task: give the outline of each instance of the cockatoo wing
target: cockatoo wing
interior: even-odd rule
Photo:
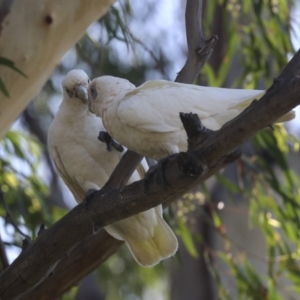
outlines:
[[[147,82],[127,94],[121,101],[117,110],[117,114],[122,123],[141,131],[150,132],[159,132],[163,133],[181,130],[183,127],[179,117],[179,112],[183,112],[187,113],[192,112],[197,114],[205,126],[211,129],[217,129],[226,122],[235,116],[251,103],[254,99],[259,98],[264,94],[264,91],[254,90],[246,90],[205,87],[195,85],[183,84],[160,80]]]
[[[76,179],[68,174],[62,160],[56,147],[52,147],[54,148],[51,148],[51,152],[54,163],[57,169],[59,174],[62,178],[74,196],[77,202],[82,202],[85,197],[86,192],[76,180]]]

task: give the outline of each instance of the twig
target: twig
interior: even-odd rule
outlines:
[[[142,41],[130,32],[126,23],[122,21],[122,18],[121,18],[117,21],[119,21],[121,27],[124,34],[124,39],[120,38],[118,39],[125,42],[127,46],[127,50],[129,47],[128,45],[129,43],[126,36],[126,33],[131,40],[132,41],[141,46],[150,56],[155,63],[166,79],[169,79],[169,77],[167,73],[166,72],[164,67],[161,67],[161,62],[159,58],[157,58],[153,51]],[[130,45],[135,55],[136,56],[137,56],[133,43],[130,44]],[[114,37],[118,38],[117,36]]]
[[[185,65],[179,73],[175,81],[185,83],[192,83],[198,75],[201,70],[206,62],[209,58],[218,39],[216,35],[211,38],[207,40],[206,39],[202,29],[202,0],[187,0],[186,11],[185,15],[186,27],[186,32],[188,48],[188,56]]]
[[[1,199],[7,214],[7,215],[10,219],[11,224],[17,232],[25,238],[25,239],[30,240],[31,240],[29,236],[21,231],[21,229],[19,228],[12,215],[6,200],[1,188],[0,186],[0,197]]]
[[[122,157],[120,161],[107,182],[101,190],[105,192],[107,188],[112,188],[110,187],[117,188],[122,187],[127,184],[128,181],[134,171],[138,166],[144,157],[132,151],[128,150],[125,153]]]
[[[0,259],[2,263],[3,269],[6,269],[9,265],[8,259],[6,254],[5,247],[5,246],[2,240],[1,235],[0,236]]]
[[[169,80],[169,77],[167,73],[166,72],[165,68],[162,66],[161,65],[161,60],[155,56],[155,55],[151,49],[149,49],[147,45],[136,37],[128,30],[127,26],[124,27],[130,36],[132,40],[138,44],[148,53],[155,63],[156,65],[162,73],[165,79]]]

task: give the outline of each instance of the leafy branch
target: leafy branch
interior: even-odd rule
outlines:
[[[0,65],[3,65],[9,68],[10,68],[26,78],[27,78],[27,75],[20,70],[20,69],[16,67],[14,62],[11,60],[0,56]],[[9,97],[9,93],[6,87],[4,82],[0,76],[0,89],[3,93],[5,96]]]

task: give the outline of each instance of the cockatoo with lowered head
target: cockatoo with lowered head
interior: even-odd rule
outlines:
[[[232,119],[249,106],[254,99],[258,99],[264,95],[265,91],[257,90],[229,89],[224,88],[206,87],[188,84],[184,84],[161,80],[148,81],[137,88],[127,80],[110,76],[104,76],[94,79],[89,86],[89,105],[90,111],[101,117],[105,128],[112,137],[127,148],[144,156],[157,159],[182,151],[187,151],[187,136],[178,113],[196,113],[205,127],[212,130],[217,130],[228,121]],[[290,111],[276,122],[282,122],[294,119],[295,113]]]
[[[106,182],[123,154],[116,151],[108,152],[105,144],[98,141],[97,137],[100,131],[104,129],[101,119],[89,112],[87,103],[89,78],[85,72],[81,70],[72,70],[67,75],[62,82],[63,92],[63,100],[55,117],[50,127],[48,137],[48,144],[53,160],[60,175],[74,196],[77,202],[81,202],[84,200],[86,193],[89,189],[100,189]],[[156,207],[105,227],[106,231],[115,238],[120,240],[124,240],[137,262],[143,266],[152,266],[156,264],[161,260],[174,255],[178,247],[177,239],[172,230],[164,220],[162,214],[162,205]],[[142,175],[146,172],[148,167],[145,161],[139,167],[130,178],[129,183],[140,180]]]

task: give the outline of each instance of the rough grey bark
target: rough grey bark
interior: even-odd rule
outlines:
[[[124,243],[115,239],[111,236],[103,229],[96,234],[89,237],[71,250],[68,255],[64,255],[55,269],[54,273],[49,276],[41,283],[27,293],[18,298],[18,300],[25,300],[29,299],[34,300],[46,300],[57,299],[64,293],[69,290],[72,286],[77,285],[80,280],[94,270],[108,258],[116,252]]]

